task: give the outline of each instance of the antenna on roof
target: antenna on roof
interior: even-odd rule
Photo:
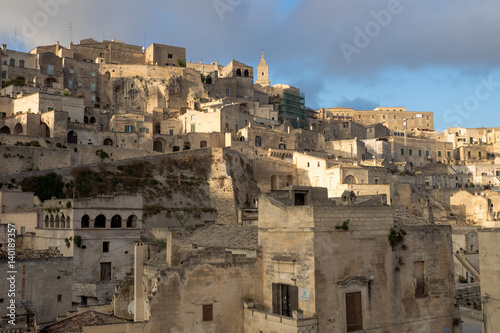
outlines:
[[[73,29],[71,21],[69,24],[69,30],[70,44],[72,43],[73,39]]]

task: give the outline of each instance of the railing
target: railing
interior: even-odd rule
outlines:
[[[478,271],[474,268],[470,262],[459,254],[455,253],[455,256],[459,261],[474,277],[475,282],[479,282],[480,280],[480,275]]]

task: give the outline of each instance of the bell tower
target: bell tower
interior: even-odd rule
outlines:
[[[256,84],[258,84],[264,87],[269,86],[270,86],[269,73],[269,67],[266,62],[264,58],[264,51],[262,51],[262,55],[261,60],[257,68],[258,75],[257,76]]]

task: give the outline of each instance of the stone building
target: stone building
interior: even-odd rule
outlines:
[[[55,249],[59,251],[66,257],[72,257],[74,266],[73,275],[74,282],[73,291],[73,302],[84,305],[100,304],[111,300],[115,286],[131,271],[133,260],[133,243],[139,239],[142,226],[142,196],[136,195],[117,195],[113,197],[103,197],[75,200],[77,199],[48,200],[44,202],[43,222],[36,228],[36,243],[38,249]]]
[[[15,306],[17,315],[15,321],[18,326],[12,326],[6,322],[12,318],[8,317],[10,301],[7,292],[10,288],[10,280],[4,277],[0,281],[0,288],[2,292],[0,300],[1,305],[0,310],[0,329],[24,329],[28,320],[27,316],[28,312],[30,317],[29,323],[33,330],[34,321],[38,324],[50,322],[72,310],[73,261],[71,257],[64,257],[56,250],[21,250],[16,252],[15,259],[15,296]],[[9,261],[7,251],[0,249],[0,267],[6,276],[11,270],[8,265]]]
[[[479,251],[481,254],[479,258],[481,270],[481,294],[483,313],[483,333],[493,333],[496,328],[500,326],[500,318],[497,314],[500,306],[500,301],[498,297],[500,283],[499,279],[500,275],[500,262],[498,254],[500,250],[499,248],[500,240],[500,228],[487,228],[479,231]]]

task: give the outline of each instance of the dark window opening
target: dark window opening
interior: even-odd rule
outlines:
[[[106,218],[105,216],[101,214],[96,217],[94,223],[94,228],[105,228],[106,226]]]
[[[295,193],[295,202],[294,200],[295,206],[301,206],[305,205],[305,201],[306,195],[305,193]]]
[[[203,305],[202,307],[203,317],[203,321],[213,321],[213,304],[209,304],[207,305]]]
[[[109,248],[110,242],[103,242],[103,252],[109,252]]]
[[[58,302],[62,302],[62,295],[60,294],[58,295],[57,296],[57,300]]]
[[[100,280],[103,281],[110,281],[111,279],[111,263],[100,263]]]
[[[274,284],[273,282],[272,287],[273,298],[272,296],[273,313],[279,315],[291,317],[292,315],[292,311],[298,309],[298,287],[282,284]]]
[[[81,228],[89,228],[90,222],[89,224],[89,220],[90,220],[88,215],[84,215],[81,220]]]
[[[116,215],[112,217],[111,222],[111,228],[121,228],[122,224],[122,219],[120,215]]]
[[[361,292],[356,292],[352,293],[345,293],[346,311],[346,320],[347,332],[352,332],[356,331],[363,330],[362,317],[362,309],[361,296]]]
[[[415,297],[419,297],[426,296],[425,279],[425,274],[424,270],[425,268],[424,261],[418,261],[414,262],[414,269],[415,291]]]

